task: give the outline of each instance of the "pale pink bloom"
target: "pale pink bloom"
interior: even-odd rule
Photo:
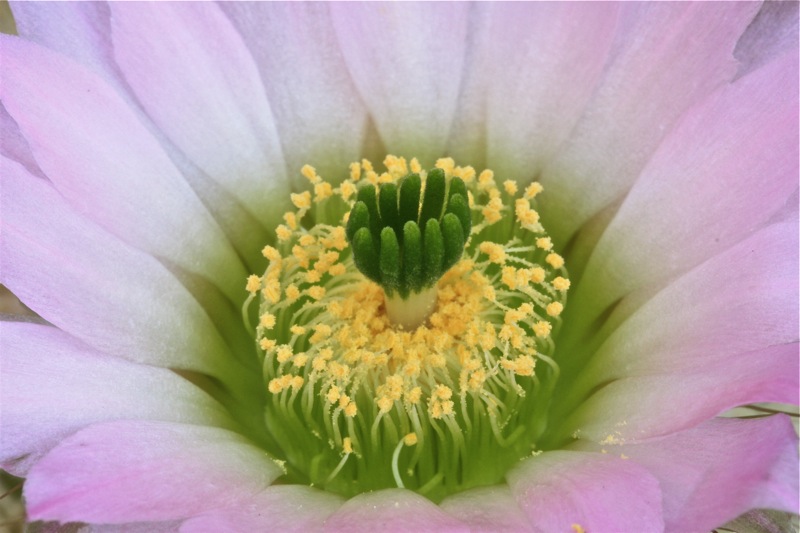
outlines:
[[[731,407],[756,402],[798,403],[798,95],[797,4],[718,3],[536,4],[41,4],[12,4],[20,37],[2,36],[2,282],[44,320],[35,323],[2,321],[1,467],[26,480],[24,494],[29,520],[92,523],[100,530],[262,531],[571,531],[706,531],[756,507],[797,512],[797,437],[784,415],[752,420],[714,418]],[[507,473],[505,484],[453,494],[437,505],[412,491],[394,488],[345,498],[306,486],[273,483],[282,472],[261,447],[263,385],[250,338],[239,319],[245,277],[264,268],[259,252],[273,229],[303,162],[332,178],[363,155],[380,161],[387,152],[432,162],[443,155],[523,181],[539,179],[547,190],[540,213],[568,263],[574,284],[556,352],[562,370],[541,452]]]

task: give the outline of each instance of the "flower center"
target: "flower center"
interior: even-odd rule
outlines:
[[[351,164],[349,177],[336,187],[322,179],[310,165],[301,169],[315,191],[291,195],[296,210],[284,214],[285,223],[277,228],[277,245],[262,250],[269,263],[263,275],[248,278],[245,317],[252,302],[259,299],[258,320],[254,335],[263,359],[264,379],[269,392],[265,412],[266,427],[284,456],[290,481],[309,483],[346,496],[387,487],[407,487],[435,500],[466,488],[497,483],[518,459],[533,452],[545,426],[549,397],[558,374],[551,334],[559,326],[569,284],[561,257],[552,250],[552,243],[540,223],[534,202],[542,187],[535,182],[519,194],[517,183],[507,180],[498,188],[491,170],[477,175],[471,167],[456,167],[450,158],[438,160],[435,168],[424,172],[416,161],[389,156],[383,161],[388,171],[379,175],[367,160]]]

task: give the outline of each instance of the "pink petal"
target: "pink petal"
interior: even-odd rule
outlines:
[[[349,163],[360,159],[368,121],[367,112],[348,72],[333,27],[328,6],[323,3],[258,3],[222,2],[221,6],[243,37],[257,64],[276,122],[291,177],[303,164],[310,163],[327,179],[345,173]]]
[[[642,531],[662,531],[664,526],[661,504],[661,493],[657,480],[643,467],[633,462],[600,454],[565,451],[552,451],[527,459],[506,476],[516,500],[537,531],[572,531],[573,525],[580,526],[589,532]]]
[[[230,361],[224,361],[227,349],[208,316],[180,283],[155,259],[130,247],[73,211],[58,193],[43,180],[31,177],[21,166],[3,158],[0,162],[3,189],[2,202],[3,217],[2,266],[2,282],[27,305],[42,317],[99,351],[137,362],[213,373],[220,375],[231,372]]]
[[[230,191],[223,189],[188,159],[184,153],[172,143],[144,111],[122,75],[114,57],[112,44],[110,8],[106,2],[67,2],[57,3],[17,2],[12,6],[20,35],[26,38],[65,55],[91,68],[114,88],[146,128],[157,138],[172,161],[214,216],[241,256],[247,261],[262,247],[267,238],[265,231],[254,217],[246,212],[240,203],[232,196]],[[251,271],[257,268],[254,264],[248,266]]]
[[[276,213],[265,207],[274,203],[274,199],[286,196],[286,169],[272,115],[257,69],[240,36],[216,5],[209,3],[184,3],[120,4],[111,4],[113,45],[116,60],[144,108],[159,127],[191,160],[248,209],[253,216],[264,222],[276,220]]]
[[[742,63],[736,77],[740,77],[758,68],[764,64],[790,50],[798,51],[798,2],[764,2],[760,8],[758,14],[737,43],[733,55]]]
[[[368,108],[388,152],[408,157],[418,157],[426,166],[443,155],[454,118],[468,40],[469,5],[457,3],[397,3],[375,4],[333,3],[330,8],[341,49],[354,82]]]
[[[533,531],[533,526],[517,504],[512,493],[507,485],[476,488],[447,497],[440,505],[444,511],[466,523],[472,533],[498,533],[502,532],[513,533],[528,531]]]
[[[281,472],[280,468],[261,450],[236,433],[217,428],[152,421],[119,421],[90,426],[63,441],[31,469],[24,488],[29,518],[36,520],[82,521],[97,523],[119,523],[139,521],[162,521],[191,517],[213,509],[227,506],[258,493],[271,483]]]
[[[4,73],[0,96],[30,144],[39,165],[62,194],[77,210],[134,246],[218,284],[231,298],[240,299],[241,284],[246,275],[235,253],[218,226],[159,145],[115,91],[101,79],[77,64],[44,48],[16,38],[4,36],[1,41]]]
[[[489,3],[476,6],[475,27],[470,32],[470,40],[476,43],[470,48],[459,101],[459,114],[448,146],[459,162],[475,160],[477,155],[486,152],[486,160],[481,162],[503,177],[529,181],[535,177],[572,130],[593,90],[605,64],[617,21],[619,4],[529,3]]]
[[[260,493],[243,501],[238,502],[231,506],[198,516],[185,522],[179,530],[183,533],[215,533],[223,531],[237,532],[256,531],[272,531],[305,533],[320,532],[327,517],[342,505],[344,498],[309,487],[296,485],[273,485]]]
[[[580,427],[582,437],[605,440],[611,427],[620,438],[641,438],[669,433],[690,426],[735,404],[774,398],[783,401],[794,400],[798,365],[796,348],[798,313],[798,240],[796,223],[782,223],[768,227],[693,270],[656,295],[638,310],[611,335],[572,385],[579,392],[605,385],[592,399],[585,401],[566,431]],[[639,393],[642,401],[629,402]],[[670,397],[669,403],[658,400]]]
[[[736,65],[731,55],[736,42],[758,9],[757,4],[741,3],[716,4],[698,3],[625,3],[618,36],[606,73],[572,134],[552,163],[545,169],[541,179],[547,191],[547,200],[539,207],[548,224],[548,230],[559,243],[565,244],[573,233],[594,215],[623,195],[633,183],[671,125],[689,106],[702,99],[735,74]]]
[[[651,471],[658,479],[662,489],[666,531],[695,532],[706,532],[753,508],[772,508],[798,513],[798,478],[797,437],[790,421],[783,415],[754,420],[718,419],[709,421],[693,429],[664,438],[634,445],[606,446],[608,453],[620,453]],[[582,449],[598,449],[597,444],[579,443]]]
[[[579,301],[586,321],[593,321],[608,305],[640,287],[657,284],[676,276],[738,242],[764,224],[780,209],[797,186],[798,166],[798,74],[796,53],[790,53],[717,92],[687,113],[663,142],[630,192],[597,246],[584,274],[585,283],[580,284],[572,300]]]
[[[404,489],[386,489],[381,491],[362,493],[349,500],[326,521],[325,532],[370,533],[377,531],[391,533],[428,531],[445,532],[465,532],[469,530],[464,523],[447,514],[425,497]]]
[[[0,155],[22,164],[28,172],[38,177],[44,177],[44,175],[36,162],[29,145],[27,141],[19,130],[17,123],[8,113],[4,106],[0,102],[0,133]]]
[[[0,395],[2,402],[0,462],[5,469],[19,476],[25,474],[24,466],[36,460],[68,435],[91,423],[120,419],[151,419],[178,422],[229,426],[228,417],[219,404],[202,391],[168,370],[134,364],[95,351],[53,327],[15,322],[0,322],[0,346],[3,356],[0,372]],[[25,459],[22,471],[13,462],[27,454],[33,454]]]
[[[11,5],[18,34],[25,39],[64,54],[90,68],[116,86],[119,79],[114,69],[110,38],[109,9],[106,2],[64,2],[45,4],[15,0]]]

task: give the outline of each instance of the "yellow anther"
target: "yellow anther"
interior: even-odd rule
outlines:
[[[323,181],[314,185],[315,196],[314,201],[318,203],[332,196],[333,194],[333,189],[330,183]]]
[[[503,182],[504,190],[510,195],[515,195],[518,191],[518,186],[516,181],[512,180],[507,180]]]
[[[281,242],[285,242],[290,239],[292,235],[292,231],[288,227],[284,225],[279,225],[276,229],[276,234],[278,238]]]
[[[445,158],[441,158],[436,161],[435,167],[440,169],[444,171],[446,176],[448,177],[452,175],[452,172],[455,166],[455,163],[453,159],[449,157]]]
[[[538,212],[530,208],[529,201],[525,198],[518,198],[515,203],[515,213],[518,221],[523,225],[533,225],[539,223],[539,217]]]
[[[562,291],[566,291],[570,286],[570,281],[567,279],[560,276],[555,278],[552,282],[553,286],[556,290]]]
[[[329,269],[329,274],[332,276],[338,276],[343,274],[346,273],[346,266],[340,263],[333,266]]]
[[[501,213],[502,207],[502,201],[498,198],[492,198],[486,206],[482,211],[482,214],[487,224],[493,224],[497,222],[503,218]]]
[[[476,172],[474,168],[470,166],[464,167],[456,167],[453,171],[453,175],[462,179],[466,184],[470,184],[475,178]]]
[[[247,280],[246,289],[250,294],[254,294],[260,290],[261,286],[261,278],[256,275],[250,275]]]
[[[306,209],[311,207],[311,194],[309,191],[305,191],[301,193],[294,193],[290,194],[290,198],[293,204],[299,209]]]
[[[553,246],[552,241],[550,237],[541,237],[536,240],[536,245],[537,247],[546,251],[550,251]]]
[[[560,315],[563,310],[563,305],[559,302],[552,302],[546,306],[546,311],[549,316],[556,317]]]
[[[325,288],[321,286],[316,285],[308,288],[307,292],[309,296],[316,300],[320,300],[325,296],[326,292]]]
[[[262,291],[263,296],[269,301],[274,304],[278,302],[280,298],[280,283],[275,278],[270,278],[265,282],[264,287]]]
[[[314,371],[321,372],[325,370],[327,366],[327,361],[317,355],[312,362],[312,368]]]
[[[439,384],[433,391],[433,396],[441,399],[446,400],[452,397],[453,392],[451,388],[443,384]]]
[[[302,326],[298,325],[292,325],[290,328],[290,332],[296,335],[301,335],[305,333],[306,332],[306,328]]]
[[[524,376],[532,376],[534,373],[535,363],[535,359],[529,355],[524,355],[517,358],[514,362],[514,371],[517,375]]]
[[[417,444],[418,443],[418,439],[417,434],[413,432],[406,435],[405,436],[403,440],[405,445],[408,446],[412,446]]]
[[[362,159],[361,164],[362,169],[366,172],[370,172],[374,171],[373,165],[370,161],[366,159]]]
[[[478,182],[479,190],[484,191],[494,186],[494,175],[493,171],[487,169],[482,171],[478,178]]]
[[[304,383],[304,378],[301,376],[294,376],[292,379],[291,383],[291,387],[294,389],[298,389],[302,387]],[[298,365],[296,366],[300,366],[302,365]]]
[[[268,391],[274,394],[280,393],[283,389],[282,383],[280,378],[275,378],[270,380],[268,384]]]
[[[294,366],[299,368],[305,366],[308,360],[308,356],[307,354],[303,352],[295,356],[292,361]]]
[[[277,351],[276,358],[279,363],[284,363],[291,359],[293,355],[293,351],[291,346],[285,344],[278,346]]]
[[[576,523],[572,523],[574,524],[571,524],[571,528],[574,532],[575,533],[586,533],[586,530],[580,525]]]
[[[404,400],[412,404],[417,404],[421,400],[422,392],[420,387],[416,386],[409,390],[404,393]]]
[[[289,228],[293,230],[296,230],[298,226],[297,221],[297,217],[295,213],[291,212],[286,212],[283,216],[283,218]]]
[[[507,266],[502,268],[502,273],[501,280],[508,288],[512,290],[516,289],[517,285],[517,269],[511,266]]]
[[[305,234],[300,237],[298,241],[300,245],[305,247],[315,245],[317,240],[316,237],[310,234]]]
[[[509,310],[505,313],[504,322],[507,324],[514,324],[521,320],[526,316],[522,311],[511,309],[513,310]]]
[[[353,453],[352,441],[350,437],[344,437],[342,445],[343,451],[346,455],[347,454]]]
[[[538,284],[543,282],[545,280],[546,274],[545,270],[540,267],[535,267],[529,270],[530,276],[530,282]]]
[[[346,417],[352,418],[356,416],[358,411],[356,402],[350,402],[344,409],[344,413]]]
[[[271,329],[275,326],[276,322],[276,318],[273,314],[269,313],[265,313],[260,316],[259,324],[262,328]]]
[[[540,193],[544,190],[541,184],[537,182],[532,182],[526,189],[524,193],[525,198],[532,199],[536,197]]]
[[[267,351],[271,349],[275,346],[276,342],[274,340],[266,338],[262,338],[259,342],[259,345],[262,350]]]
[[[308,283],[316,283],[320,281],[321,279],[321,275],[319,271],[315,269],[316,270],[311,270],[305,273],[305,281]]]
[[[357,190],[354,184],[348,181],[346,181],[341,184],[340,189],[340,194],[342,198],[346,201],[354,194],[358,191]]]
[[[417,173],[421,172],[422,168],[417,158],[412,158],[410,162],[410,166],[411,172],[416,173]]]
[[[293,284],[286,287],[285,293],[287,298],[290,303],[296,300],[300,297],[301,293],[297,286]]]
[[[561,269],[564,265],[564,260],[559,254],[555,253],[550,253],[545,259],[547,263],[551,265],[555,269]]]
[[[388,413],[392,408],[394,403],[391,399],[386,396],[382,396],[377,399],[376,403],[381,413]]]
[[[307,164],[301,168],[301,174],[309,180],[313,184],[320,182],[320,178],[317,174],[315,168]]]
[[[552,330],[552,326],[550,322],[544,321],[537,321],[533,326],[533,330],[537,337],[543,338],[548,336]]]
[[[331,386],[326,395],[326,400],[331,404],[336,403],[339,399],[341,395],[341,392],[339,387],[335,385]]]
[[[295,245],[292,249],[292,255],[297,259],[300,266],[304,268],[308,268],[310,264],[310,257],[308,251],[300,245]]]
[[[486,378],[486,373],[484,369],[480,369],[476,371],[471,373],[469,378],[468,385],[469,389],[474,392],[481,390],[485,382]]]
[[[271,246],[267,245],[262,250],[262,255],[267,259],[272,262],[281,260],[281,255],[277,249]]]
[[[332,376],[340,380],[345,380],[349,377],[350,371],[350,367],[339,363],[334,361],[329,364],[329,369]]]
[[[350,171],[350,179],[354,182],[358,182],[361,177],[361,164],[357,162],[352,162],[349,167]]]
[[[506,260],[506,253],[503,247],[499,244],[487,241],[483,241],[479,246],[479,250],[489,257],[490,262],[497,264],[504,264]]]

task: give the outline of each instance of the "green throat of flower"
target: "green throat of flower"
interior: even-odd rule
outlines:
[[[258,300],[258,322],[254,332],[268,394],[264,412],[265,425],[286,468],[286,482],[311,484],[346,496],[387,487],[406,487],[435,500],[470,487],[497,483],[515,462],[534,451],[545,426],[549,400],[558,373],[551,336],[559,326],[569,284],[562,257],[552,251],[552,243],[540,223],[534,202],[542,187],[535,182],[520,193],[516,183],[508,179],[499,188],[490,170],[477,174],[471,167],[456,167],[450,158],[440,160],[426,173],[415,160],[387,156],[385,173],[378,174],[368,160],[351,164],[349,177],[336,186],[323,180],[310,165],[301,170],[314,189],[291,197],[296,210],[287,212],[277,231],[277,244],[262,250],[269,263],[264,274],[248,278],[245,320],[252,302]]]

